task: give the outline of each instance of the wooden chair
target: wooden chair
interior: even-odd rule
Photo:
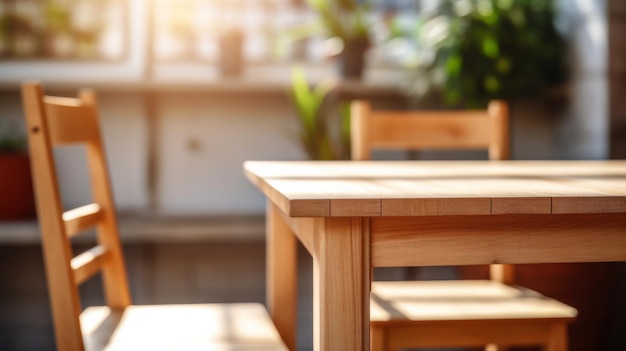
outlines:
[[[22,94],[26,117],[34,185],[57,348],[61,351],[76,350],[286,350],[264,306],[252,303],[244,304],[131,305],[131,299],[104,150],[101,135],[95,93],[83,90],[78,98],[44,96],[40,83],[28,81],[22,85]],[[67,144],[85,145],[94,202],[68,211],[63,211],[52,147]],[[106,306],[89,307],[82,311],[78,287],[97,273],[102,274]],[[72,251],[71,238],[91,228],[97,229],[97,245],[75,257]]]
[[[573,321],[577,313],[576,309],[528,289],[514,286],[514,266],[494,264],[490,267],[490,280],[413,281],[373,282],[371,289],[371,351],[396,350],[412,347],[484,347],[488,350],[502,350],[508,346],[539,345],[546,351],[567,351],[567,324]],[[448,111],[374,111],[367,101],[354,101],[351,106],[351,151],[353,160],[369,160],[373,149],[435,150],[446,149],[487,149],[490,160],[504,160],[509,158],[508,137],[508,107],[504,101],[492,101],[486,110]]]

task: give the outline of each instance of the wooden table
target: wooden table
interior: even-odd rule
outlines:
[[[296,236],[314,258],[314,341],[316,350],[364,350],[369,348],[369,291],[372,267],[569,262],[626,261],[626,161],[412,161],[329,162],[310,161],[249,161],[244,164],[246,176],[267,196],[268,307],[281,334],[290,348],[295,350],[296,306]]]

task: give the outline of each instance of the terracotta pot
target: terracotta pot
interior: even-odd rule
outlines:
[[[31,179],[30,164],[30,160],[28,155],[23,153],[0,153],[0,220],[14,220],[31,218],[35,216],[35,206],[34,197]]]

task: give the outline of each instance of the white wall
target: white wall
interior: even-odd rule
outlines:
[[[244,177],[242,165],[245,160],[284,160],[303,159],[304,155],[296,142],[297,132],[296,118],[292,107],[283,94],[233,95],[200,95],[192,93],[161,97],[158,101],[160,126],[157,183],[157,200],[160,212],[168,214],[235,214],[263,213],[265,204],[263,195]]]

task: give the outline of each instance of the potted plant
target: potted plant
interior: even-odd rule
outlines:
[[[220,34],[218,40],[220,51],[220,69],[222,76],[231,77],[239,76],[243,69],[244,61],[243,52],[244,34],[240,28],[234,27],[227,27]]]
[[[538,96],[551,92],[567,80],[566,41],[557,31],[554,5],[552,1],[511,0],[505,1],[497,0],[465,1],[443,0],[428,10],[412,33],[417,58],[414,62],[414,78],[407,91],[420,99],[433,94],[440,94],[445,104],[454,106],[483,107],[491,99],[508,99],[529,96]]]
[[[242,13],[241,1],[219,1],[215,2],[214,9],[220,17],[215,27],[215,31],[217,35],[217,43],[219,48],[220,56],[218,64],[219,71],[223,77],[235,77],[240,76],[244,69],[245,61],[245,57],[244,46],[246,38],[244,27],[241,22],[241,11]]]
[[[7,220],[24,219],[34,216],[35,212],[34,198],[31,180],[30,167],[30,160],[27,151],[27,147],[26,138],[14,128],[13,129],[0,123],[0,220]]]
[[[328,160],[349,159],[350,153],[350,144],[349,109],[348,104],[336,101],[332,93],[336,87],[335,81],[330,79],[324,80],[315,86],[310,86],[303,68],[295,67],[292,72],[292,87],[289,94],[297,112],[300,131],[299,140],[308,157],[313,160]]]
[[[310,7],[317,13],[318,17],[316,21],[291,28],[287,34],[293,42],[308,36],[322,35],[329,38],[336,38],[341,41],[343,48],[337,56],[338,70],[341,77],[355,79],[361,79],[365,63],[365,55],[371,43],[369,33],[370,25],[366,19],[368,8],[367,4],[357,0],[307,0]]]

